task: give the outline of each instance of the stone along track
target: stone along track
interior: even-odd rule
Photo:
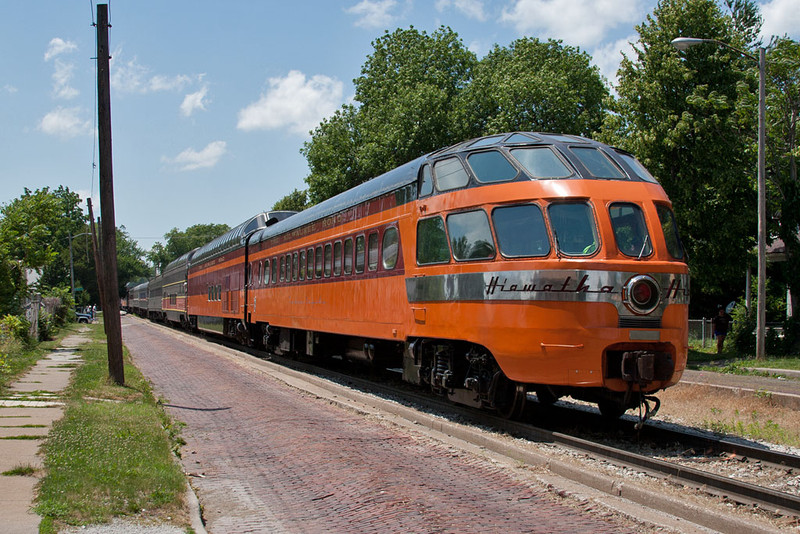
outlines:
[[[209,532],[609,532],[632,531],[630,523],[616,517],[591,515],[570,501],[561,501],[527,475],[448,445],[335,404],[313,393],[300,391],[276,379],[232,351],[130,317],[123,321],[124,340],[137,366],[152,383],[157,394],[167,399],[166,406],[172,416],[185,423],[183,462],[202,505]]]

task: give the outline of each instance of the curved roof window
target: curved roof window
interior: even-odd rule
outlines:
[[[622,152],[617,152],[617,155],[627,163],[638,177],[648,182],[654,183],[658,183],[656,179],[636,158],[629,154]]]
[[[599,178],[616,179],[627,179],[626,175],[604,152],[592,147],[570,147],[571,151],[577,156],[580,161],[592,176]]]
[[[506,139],[506,143],[526,143],[537,142],[541,139],[535,136],[520,133],[514,133]]]
[[[438,161],[434,165],[434,171],[436,186],[439,191],[446,191],[465,187],[469,181],[469,177],[460,160],[456,156]]]
[[[534,178],[566,178],[572,176],[573,173],[551,148],[547,146],[529,147],[510,150],[512,155]]]
[[[494,136],[485,137],[477,140],[469,145],[469,148],[475,148],[487,146],[495,144],[499,142],[503,137],[503,135],[496,135]]]
[[[469,155],[467,159],[468,163],[479,182],[484,183],[504,182],[512,180],[517,176],[518,172],[500,152],[492,150],[493,151],[477,152]]]

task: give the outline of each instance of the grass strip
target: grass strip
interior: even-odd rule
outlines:
[[[92,325],[94,341],[81,349],[85,363],[76,370],[72,383],[65,393],[67,401],[64,418],[55,423],[44,445],[46,477],[41,482],[36,510],[43,518],[39,532],[56,532],[62,524],[81,525],[108,522],[114,517],[141,513],[145,509],[148,515],[180,516],[183,508],[184,476],[173,455],[178,446],[175,429],[153,396],[149,386],[137,369],[131,365],[125,350],[125,386],[114,385],[108,378],[107,355],[101,325]]]

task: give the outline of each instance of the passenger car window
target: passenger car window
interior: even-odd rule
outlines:
[[[489,183],[509,181],[514,179],[517,176],[518,172],[500,152],[494,151],[472,153],[467,160],[478,181],[482,183]]]
[[[307,277],[309,280],[313,278],[314,264],[314,248],[308,248],[306,257],[307,263],[306,267]]]
[[[298,253],[296,252],[292,254],[292,281],[296,281],[297,280],[298,268]]]
[[[591,147],[571,147],[571,151],[575,154],[591,175],[598,178],[619,179],[627,179],[627,177],[623,172],[606,154],[599,150]]]
[[[306,251],[300,251],[299,256],[299,268],[298,278],[301,282],[305,279],[306,265]]]
[[[541,208],[535,204],[527,204],[514,206],[500,207],[493,210],[492,217],[499,248],[502,255],[508,257],[524,257],[547,256],[550,251],[550,243],[546,226]]]
[[[324,277],[330,277],[332,272],[332,248],[331,244],[326,244],[324,247]]]
[[[454,156],[453,157],[438,161],[434,164],[434,173],[436,186],[439,191],[445,191],[465,187],[469,181],[469,177],[460,160]]]
[[[591,207],[587,203],[563,203],[551,204],[548,208],[548,216],[553,230],[557,248],[561,253],[574,256],[591,255],[599,249],[599,242],[596,227]]]
[[[529,147],[516,149],[512,149],[511,153],[516,160],[535,178],[564,178],[572,176],[572,172],[552,149],[546,146],[540,147]]]
[[[278,263],[277,258],[273,258],[272,261],[271,281],[274,284],[278,282]]]
[[[483,210],[451,214],[447,218],[447,227],[454,258],[461,261],[488,259],[495,257],[495,249],[487,215]]]
[[[680,260],[684,259],[685,253],[679,235],[674,215],[672,211],[669,207],[659,204],[656,207],[666,242],[668,251],[673,258]]]
[[[263,284],[265,285],[269,284],[270,280],[270,262],[267,258],[265,261],[263,272],[263,278],[264,276]]]
[[[450,251],[446,234],[444,221],[440,216],[419,220],[417,228],[417,247],[416,251],[417,261],[419,265],[446,263],[450,262]]]
[[[333,250],[333,276],[340,276],[342,272],[342,241],[338,241],[334,243]]]
[[[366,247],[365,246],[365,239],[363,235],[361,235],[356,237],[356,256],[355,271],[360,274],[364,272],[365,264]]]
[[[378,261],[378,234],[375,232],[369,234],[368,241],[368,267],[371,272],[377,269]]]
[[[282,255],[280,262],[280,281],[282,282],[286,280],[286,257]]]
[[[322,246],[317,246],[315,250],[315,278],[321,278],[323,273],[323,261]]]
[[[382,253],[382,264],[384,269],[394,269],[396,265],[399,252],[399,234],[397,228],[391,227],[386,229],[383,236]]]
[[[625,255],[638,258],[649,256],[653,251],[652,244],[645,221],[643,211],[637,204],[627,203],[614,203],[608,208],[618,250]]]
[[[353,242],[352,238],[347,238],[344,243],[344,258],[343,256],[344,264],[344,273],[347,275],[351,274],[353,269]]]

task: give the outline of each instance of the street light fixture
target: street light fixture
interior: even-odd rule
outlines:
[[[758,257],[757,280],[757,317],[756,340],[756,359],[765,359],[766,280],[766,195],[765,172],[765,148],[766,96],[765,92],[766,52],[764,47],[758,47],[759,53],[758,57],[719,40],[688,37],[679,37],[670,42],[678,51],[684,51],[693,46],[705,43],[712,43],[732,50],[758,63],[759,71],[759,103],[758,126],[758,176],[757,180],[758,196]]]

